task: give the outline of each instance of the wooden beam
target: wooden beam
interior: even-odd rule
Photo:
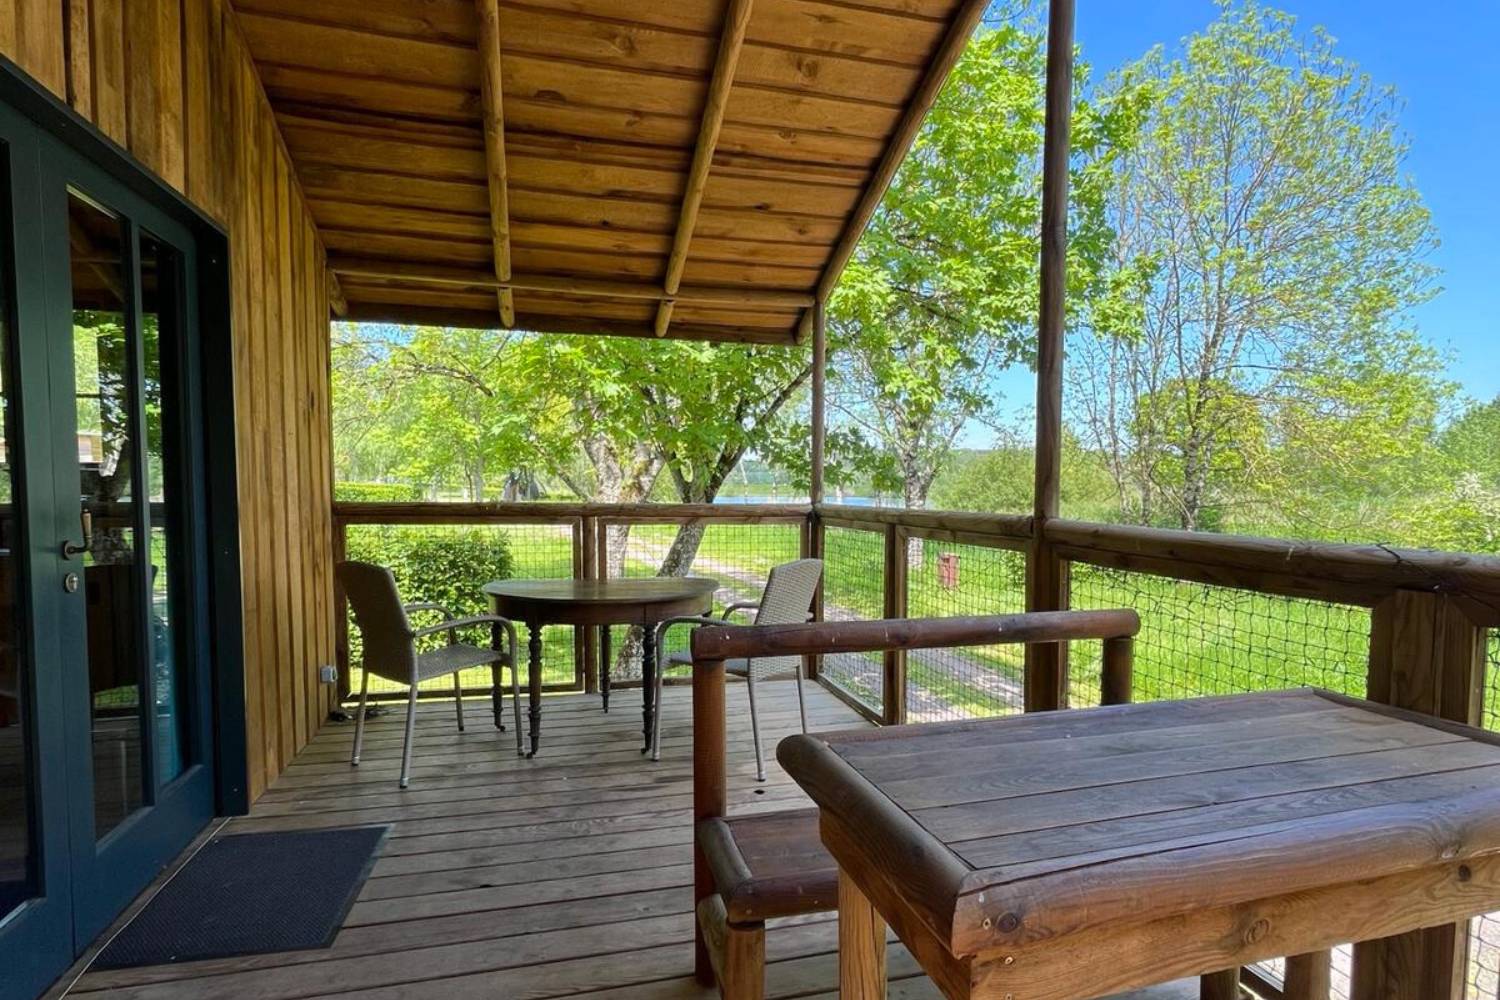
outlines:
[[[359,301],[357,297],[349,303],[347,320],[354,322],[372,322],[411,325],[433,325],[472,329],[496,329],[497,317],[494,311],[460,307],[441,307]],[[583,318],[569,319],[563,317],[517,313],[515,327],[529,332],[577,334],[655,338],[650,322],[634,323],[621,321]],[[793,347],[795,342],[793,333],[772,328],[674,324],[665,336],[671,339]]]
[[[566,277],[551,275],[512,275],[507,284],[487,270],[470,267],[425,264],[400,261],[332,256],[329,265],[331,270],[347,277],[417,284],[505,288],[554,294],[659,301],[668,298],[662,288],[628,281]],[[673,298],[685,304],[734,306],[759,311],[788,311],[810,308],[815,300],[811,293],[729,286],[681,286]]]
[[[726,107],[750,18],[753,0],[728,0],[719,47],[698,134],[693,160],[681,206],[675,235],[664,282],[665,297],[659,306],[654,326],[656,336],[664,336],[670,323],[674,298],[678,290],[722,125]]]
[[[498,0],[476,0],[479,23],[479,51],[486,167],[495,274],[501,285],[498,291],[498,303],[502,324],[507,328],[515,325],[514,293],[504,284],[511,279],[511,258],[506,155]]]
[[[1061,464],[1064,315],[1067,238],[1067,218],[1073,66],[1074,0],[1054,0],[1049,4],[1043,169],[1041,262],[1036,405],[1037,415],[1033,528],[1035,534],[1029,555],[1027,578],[1027,611],[1058,611],[1069,607],[1070,587],[1068,570],[1045,535],[1049,520],[1059,515],[1059,469]],[[1066,645],[1028,647],[1025,659],[1025,700],[1027,711],[1066,708],[1068,671]]]
[[[988,0],[964,0],[944,37],[940,47],[890,139],[874,174],[833,251],[818,286],[817,295],[820,300],[827,300],[911,146],[914,142],[929,111],[988,6]]]

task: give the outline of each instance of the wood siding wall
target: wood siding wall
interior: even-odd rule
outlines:
[[[0,50],[229,230],[231,243],[234,336],[249,774],[251,798],[258,796],[314,734],[331,706],[333,691],[317,681],[317,665],[333,662],[331,507],[326,256],[228,0],[0,0]]]

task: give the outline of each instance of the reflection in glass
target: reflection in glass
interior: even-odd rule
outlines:
[[[29,739],[28,720],[23,716],[22,671],[26,662],[21,645],[20,583],[16,555],[22,547],[12,472],[18,457],[12,414],[9,313],[6,282],[0,281],[0,919],[35,893],[34,860],[29,829],[31,794],[28,761]],[[0,266],[8,273],[11,265],[7,255],[0,253]]]
[[[78,530],[82,533],[85,515],[92,520],[91,541],[83,559],[87,599],[87,655],[92,717],[95,837],[102,837],[143,804],[141,717],[143,690],[139,588],[132,477],[136,435],[131,386],[127,316],[128,302],[122,220],[83,197],[70,193],[69,205],[77,441],[81,494]]]
[[[141,303],[141,328],[143,355],[143,397],[146,426],[145,482],[150,506],[150,639],[154,721],[156,732],[156,767],[158,782],[163,785],[183,772],[187,742],[184,691],[178,679],[170,595],[172,557],[168,524],[171,510],[166,485],[163,428],[172,426],[170,413],[163,415],[163,347],[175,343],[175,330],[178,260],[171,248],[146,232],[140,238]]]

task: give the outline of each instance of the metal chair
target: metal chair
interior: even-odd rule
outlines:
[[[432,678],[453,674],[458,729],[464,731],[461,671],[489,664],[492,672],[494,723],[503,732],[501,684],[502,669],[510,667],[517,752],[523,754],[518,675],[516,668],[517,636],[511,621],[492,614],[456,618],[443,606],[431,603],[401,604],[393,573],[383,566],[349,560],[336,566],[337,578],[351,606],[363,640],[363,666],[358,715],[350,765],[359,765],[363,737],[369,677],[372,673],[387,680],[409,685],[408,707],[399,787],[408,787],[419,683]],[[502,627],[508,640],[505,649],[487,648],[458,641],[457,630],[485,624]],[[436,611],[446,620],[424,628],[413,628],[407,614],[418,611]],[[419,652],[417,639],[447,631],[449,642],[444,646]]]
[[[668,619],[657,626],[656,644],[657,656],[656,685],[652,731],[652,760],[660,760],[660,718],[662,699],[664,637],[668,629],[677,624],[722,625],[737,611],[756,610],[754,625],[798,624],[809,620],[812,603],[823,572],[823,560],[809,558],[778,565],[771,570],[760,601],[731,603],[719,618],[708,616],[685,616]],[[761,737],[756,708],[756,685],[760,682],[790,675],[796,679],[802,731],[807,733],[807,719],[803,688],[803,660],[800,655],[731,660],[726,663],[726,673],[746,679],[757,768],[757,780],[766,781]],[[691,655],[685,652],[671,655],[666,661],[672,665],[692,665]]]

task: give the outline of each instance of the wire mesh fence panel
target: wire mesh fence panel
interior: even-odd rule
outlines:
[[[1143,623],[1135,644],[1134,698],[1137,702],[1313,686],[1361,697],[1366,693],[1371,612],[1364,608],[1272,595],[1075,563],[1071,566],[1071,606],[1078,609],[1134,608]],[[1070,703],[1077,707],[1099,703],[1101,645],[1081,642],[1070,645]],[[1352,948],[1346,945],[1334,950],[1331,994],[1341,1000],[1349,996]],[[1277,961],[1258,965],[1279,982],[1284,967]]]
[[[345,558],[379,564],[392,569],[403,603],[432,602],[457,616],[488,613],[491,607],[480,588],[489,580],[519,578],[571,578],[574,574],[574,535],[571,523],[507,525],[469,524],[350,525],[346,529]],[[548,627],[543,632],[543,681],[549,684],[575,684],[576,671],[574,635],[571,627]],[[348,625],[351,692],[360,691],[363,648],[360,632],[351,610]],[[465,691],[489,691],[491,683],[489,667],[462,672]],[[369,692],[379,695],[405,694],[406,686],[371,675]],[[451,678],[435,678],[422,684],[422,695],[452,695]],[[487,626],[462,633],[461,640],[486,645],[492,641]],[[440,613],[423,611],[412,613],[413,624],[420,627],[441,621]],[[527,638],[524,624],[516,623],[523,660]],[[448,641],[442,633],[420,641],[430,646]]]
[[[912,617],[946,617],[1013,613],[1025,610],[1025,553],[996,548],[913,538],[906,548],[908,614]],[[907,656],[907,722],[923,722],[1003,715],[1023,711],[1024,647],[1012,645],[911,651]]]
[[[1472,920],[1470,927],[1469,957],[1467,979],[1467,994],[1470,1000],[1496,1000],[1500,995],[1500,913],[1492,913]],[[1500,731],[1500,629],[1492,629],[1487,633],[1486,656],[1481,723],[1486,729]]]
[[[1364,608],[1259,593],[1074,563],[1072,569],[1071,606],[1079,609],[1134,608],[1143,622],[1135,647],[1134,698],[1144,701],[1316,686],[1360,697],[1365,695],[1370,631],[1370,612]],[[1074,705],[1098,703],[1100,651],[1098,643],[1073,643],[1070,652],[1070,690]]]
[[[885,539],[883,533],[828,526],[824,536],[824,619],[831,621],[878,620],[884,616],[885,558]],[[822,676],[862,704],[877,712],[881,711],[883,700],[883,657],[881,653],[824,655],[820,668]]]
[[[679,575],[711,577],[719,583],[713,597],[713,614],[720,614],[729,604],[758,601],[771,568],[800,557],[802,523],[782,522],[744,524],[692,522],[686,525],[654,523],[607,525],[605,542],[610,576],[639,578],[660,575],[668,566]],[[611,681],[638,681],[641,676],[641,646],[638,632],[619,625],[610,630]],[[691,628],[684,626],[669,630],[664,648],[667,656],[687,652]],[[687,666],[669,667],[668,677],[689,675]],[[743,622],[750,620],[741,614],[733,620]]]

